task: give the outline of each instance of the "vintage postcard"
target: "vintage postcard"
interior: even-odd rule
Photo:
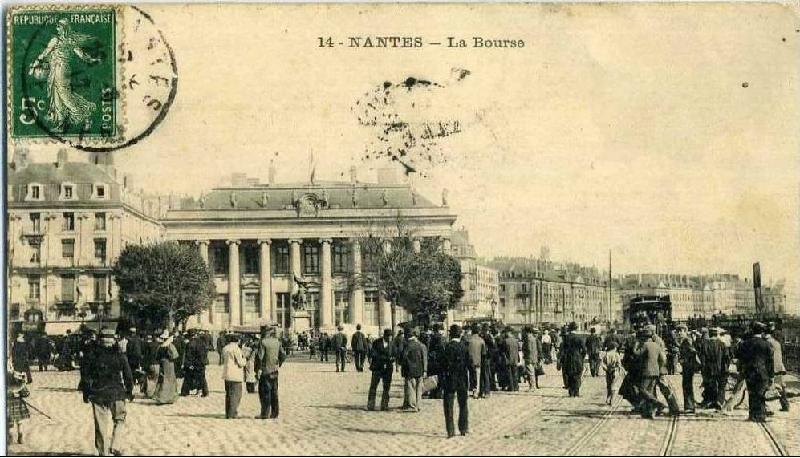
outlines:
[[[791,3],[382,3],[329,4],[69,3],[18,3],[5,7],[5,206],[6,452],[11,455],[269,455],[442,456],[483,455],[800,455],[800,380],[800,10]]]

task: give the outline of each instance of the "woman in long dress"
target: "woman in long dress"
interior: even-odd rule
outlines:
[[[178,351],[172,342],[172,338],[167,330],[159,338],[161,344],[156,353],[156,359],[159,364],[159,376],[155,391],[153,398],[157,404],[172,404],[178,399],[178,389],[175,368],[175,362],[178,358]]]
[[[88,64],[99,64],[100,59],[87,54],[83,48],[92,41],[93,37],[73,31],[68,21],[61,19],[56,25],[56,34],[48,43],[46,47],[30,66],[29,74],[39,78],[46,77],[47,81],[47,91],[49,98],[48,111],[45,118],[52,124],[53,131],[62,131],[68,126],[88,127],[91,116],[96,109],[96,104],[89,101],[75,91],[72,85],[72,75],[77,69],[73,68],[73,62],[75,57]]]

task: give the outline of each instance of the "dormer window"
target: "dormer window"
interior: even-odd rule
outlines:
[[[60,200],[73,200],[77,199],[76,188],[75,184],[71,183],[62,183],[61,186]]]
[[[32,183],[28,185],[26,199],[24,200],[31,201],[31,200],[38,201],[43,200],[43,185],[36,183]]]
[[[108,190],[106,185],[102,183],[97,183],[93,185],[93,199],[108,199]]]

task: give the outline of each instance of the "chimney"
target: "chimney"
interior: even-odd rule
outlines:
[[[133,190],[133,178],[129,175],[123,175],[123,188],[130,192],[134,191]]]
[[[275,179],[276,181],[276,167],[274,163],[274,160],[270,160],[269,168],[268,173],[268,180],[267,184],[272,185],[276,184]]]
[[[377,180],[379,185],[394,185],[399,184],[398,181],[396,170],[394,167],[382,167],[377,169]]]
[[[14,168],[18,170],[27,167],[29,158],[28,152],[28,148],[16,148],[14,154],[14,161],[13,159]]]
[[[59,149],[57,153],[56,169],[57,168],[61,169],[65,166],[68,161],[68,153],[67,149]]]
[[[247,177],[245,173],[234,173],[231,177],[231,183],[232,187],[247,187]]]

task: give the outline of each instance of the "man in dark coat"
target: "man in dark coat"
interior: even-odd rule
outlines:
[[[222,357],[222,351],[226,344],[225,331],[221,331],[216,340],[216,350],[219,356],[218,365],[222,365],[223,364]]]
[[[330,338],[327,333],[328,332],[323,332],[319,337],[318,345],[319,349],[320,357],[320,362],[328,362],[328,353],[330,346]]]
[[[208,353],[206,343],[202,337],[196,335],[195,331],[190,331],[189,336],[189,341],[186,346],[185,351],[183,367],[184,379],[181,389],[181,396],[188,396],[192,390],[200,390],[203,398],[209,396],[209,390],[206,377],[206,367],[208,364]]]
[[[391,329],[385,329],[384,334],[382,339],[377,339],[373,344],[371,348],[371,357],[370,368],[372,375],[368,395],[368,410],[374,410],[377,386],[381,381],[383,391],[381,401],[381,410],[388,410],[389,400],[389,394],[394,366],[395,356],[395,347],[392,342],[392,333]]]
[[[343,332],[343,328],[340,324],[337,329],[337,333],[331,338],[331,346],[335,353],[336,372],[344,372],[345,368],[347,348],[347,338]]]
[[[562,343],[560,355],[561,360],[560,365],[566,379],[567,389],[570,397],[576,397],[580,396],[580,390],[584,368],[584,361],[586,354],[586,348],[584,339],[576,333],[577,325],[575,322],[571,322],[567,329],[567,334]]]
[[[717,336],[717,329],[712,327],[709,331],[709,338],[705,345],[704,357],[703,362],[706,382],[707,406],[720,411],[725,403],[725,389],[728,377],[729,355],[726,346]]]
[[[131,327],[127,337],[128,341],[126,355],[129,365],[133,375],[135,384],[142,384],[144,374],[142,370],[143,354],[143,341],[139,336],[135,327]]]
[[[94,416],[95,434],[95,445],[98,455],[103,456],[113,455],[121,456],[125,453],[114,446],[120,443],[120,437],[126,417],[126,409],[125,400],[133,400],[133,384],[131,371],[126,358],[115,346],[114,331],[106,329],[102,329],[99,343],[91,352],[90,357],[85,358],[80,371],[85,381],[82,385],[83,397],[84,402],[91,402]],[[109,438],[109,429],[113,430]]]
[[[428,376],[436,376],[438,380],[436,388],[431,391],[428,396],[431,399],[437,399],[441,397],[441,375],[442,360],[445,342],[442,334],[441,333],[441,328],[439,324],[434,324],[430,335],[428,339]]]
[[[465,436],[469,431],[468,404],[469,373],[470,358],[468,348],[461,341],[461,328],[457,325],[451,325],[449,332],[449,341],[444,348],[442,374],[443,403],[447,438],[455,437],[454,416],[454,399],[458,398],[459,412],[458,424],[460,435]]]
[[[178,352],[178,357],[175,362],[175,369],[177,378],[184,378],[183,371],[187,339],[182,333],[178,332],[173,340],[173,344]]]
[[[682,371],[682,385],[684,400],[684,412],[695,413],[694,385],[693,381],[696,373],[699,368],[697,352],[692,339],[689,335],[685,326],[679,330],[680,348],[679,354]]]
[[[366,339],[364,335],[361,331],[361,324],[357,324],[356,331],[351,338],[351,347],[353,354],[353,358],[355,367],[358,372],[363,372],[363,366],[367,349],[368,349]]]
[[[626,372],[619,389],[619,394],[633,406],[635,412],[641,404],[641,395],[638,388],[641,384],[641,365],[639,360],[634,353],[634,349],[637,343],[635,336],[628,336],[624,342],[624,350],[622,360],[622,365]]]
[[[595,377],[599,375],[600,359],[600,352],[602,343],[600,338],[596,333],[595,327],[590,329],[590,334],[586,339],[586,348],[588,356],[591,377]]]
[[[768,330],[764,324],[756,322],[752,326],[752,335],[742,342],[737,351],[737,357],[742,367],[748,390],[749,416],[749,421],[762,422],[766,421],[766,400],[765,395],[774,374],[774,368],[773,351],[769,343],[762,335]]]
[[[504,335],[502,351],[504,356],[507,387],[507,391],[519,391],[517,368],[520,362],[519,355],[519,340],[515,337],[511,328],[507,327],[504,331]]]
[[[54,345],[51,339],[45,335],[41,335],[36,341],[35,346],[37,361],[38,361],[39,371],[47,371],[50,363],[54,348]]]
[[[492,390],[496,390],[496,386],[494,378],[494,360],[496,352],[496,346],[494,337],[490,334],[488,325],[484,324],[481,329],[480,335],[484,342],[486,347],[486,354],[482,361],[481,370],[481,377],[479,391],[479,398],[489,397]]]
[[[403,329],[399,329],[397,334],[393,341],[395,355],[402,355],[403,353],[406,340],[406,337]],[[396,361],[397,369],[399,370],[400,361],[398,358]]]

